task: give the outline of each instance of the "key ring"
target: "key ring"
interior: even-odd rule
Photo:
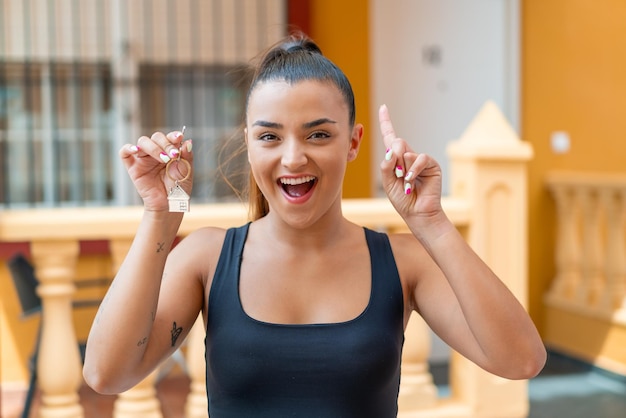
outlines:
[[[183,182],[189,178],[191,174],[191,166],[190,164],[187,160],[180,158],[179,159],[171,160],[167,163],[166,168],[166,172],[169,179],[173,181],[177,184],[180,182]],[[181,162],[185,163],[185,164],[187,168],[187,173],[182,179],[178,179],[174,177],[170,174],[170,166],[173,161]]]

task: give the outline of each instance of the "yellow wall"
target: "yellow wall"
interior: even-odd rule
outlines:
[[[357,160],[350,163],[344,184],[343,196],[348,198],[371,197],[371,184],[372,180],[371,169],[371,129],[376,127],[370,127],[369,106],[370,87],[369,72],[369,37],[368,2],[361,0],[312,0],[310,3],[311,31],[310,35],[318,44],[325,55],[339,66],[345,73],[351,82],[355,95],[357,113],[356,120],[364,125],[365,129],[364,138]]]
[[[626,117],[626,4],[623,0],[590,1],[586,0],[523,0],[522,7],[521,136],[531,142],[535,151],[535,159],[530,163],[529,186],[529,234],[530,312],[537,323],[542,327],[545,313],[541,300],[555,273],[554,263],[555,207],[544,186],[544,179],[547,172],[554,169],[569,169],[593,171],[626,171]],[[571,138],[571,151],[563,155],[555,155],[550,149],[550,133],[558,130],[568,131]]]

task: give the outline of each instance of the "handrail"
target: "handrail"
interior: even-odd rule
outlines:
[[[0,240],[8,242],[63,239],[97,240],[131,236],[139,224],[143,210],[139,205],[130,207],[84,207],[62,208],[42,208],[11,210],[4,211],[0,217]],[[210,226],[226,228],[243,224],[247,221],[247,206],[242,203],[221,203],[192,205],[192,210],[186,214],[179,230],[179,235],[184,236],[195,230],[204,226]],[[404,228],[404,222],[386,198],[375,199],[345,199],[342,204],[344,216],[357,224],[373,227],[380,225],[393,230]],[[469,222],[469,205],[465,200],[443,197],[442,206],[453,223],[460,226],[467,226]]]

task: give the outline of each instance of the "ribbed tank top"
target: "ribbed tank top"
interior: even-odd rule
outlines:
[[[363,228],[370,254],[372,278],[370,301],[360,316],[346,322],[322,324],[278,324],[262,322],[252,318],[244,311],[239,296],[239,277],[243,251],[248,231],[248,224],[227,231],[209,295],[206,346],[206,376],[210,418],[227,418],[270,417],[379,418],[396,417],[402,346],[404,341],[403,326],[403,295],[398,272],[387,235]]]

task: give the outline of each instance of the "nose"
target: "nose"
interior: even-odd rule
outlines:
[[[308,161],[304,144],[294,139],[292,140],[286,140],[284,143],[281,161],[281,164],[285,167],[291,170],[294,170],[305,165]]]

